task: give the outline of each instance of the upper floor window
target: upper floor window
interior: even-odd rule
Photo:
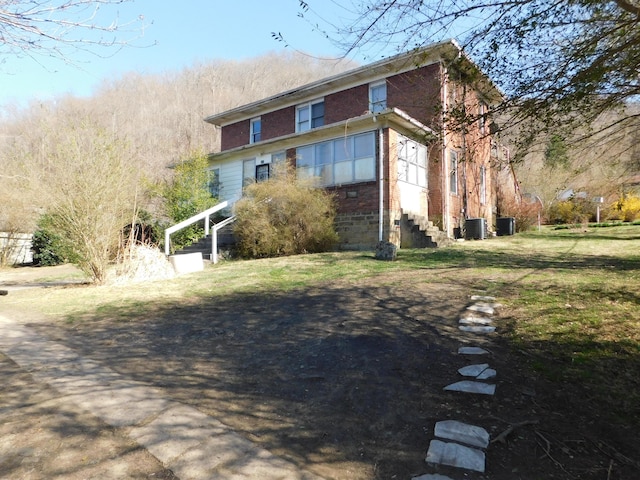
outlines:
[[[450,194],[458,194],[458,152],[451,150],[449,156],[450,189]]]
[[[324,125],[324,116],[325,112],[324,105],[324,100],[319,100],[302,105],[299,105],[296,110],[296,132],[304,132]]]
[[[251,119],[250,124],[250,143],[255,143],[261,141],[261,118],[259,117],[257,118]]]
[[[385,110],[387,107],[387,94],[386,81],[384,81],[369,85],[369,109],[371,113],[378,113]]]
[[[297,148],[296,153],[297,172],[299,177],[319,177],[320,183],[324,186],[375,180],[376,171],[375,152],[375,135],[372,131],[362,134],[352,135]]]
[[[407,138],[400,136],[398,143],[398,180],[404,181],[416,185],[423,187],[427,187],[427,147]]]

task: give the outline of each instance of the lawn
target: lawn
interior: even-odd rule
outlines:
[[[507,444],[492,447],[489,459],[491,479],[523,478],[640,479],[640,226],[619,225],[606,228],[544,229],[512,236],[462,242],[442,249],[399,250],[397,262],[377,262],[369,252],[341,252],[272,259],[225,262],[177,279],[126,286],[83,286],[18,291],[1,299],[0,308],[15,312],[36,312],[48,319],[37,328],[128,375],[160,386],[177,399],[194,404],[277,453],[332,479],[404,478],[418,473],[428,443],[427,424],[452,415],[495,425],[494,433],[511,424],[535,419],[537,427],[525,427],[512,435]],[[452,327],[473,293],[495,296],[501,304],[497,364],[501,397],[462,406],[441,393],[442,381],[431,365],[447,366],[457,361]],[[144,368],[135,366],[137,360],[144,359]],[[39,280],[47,281],[44,269]]]

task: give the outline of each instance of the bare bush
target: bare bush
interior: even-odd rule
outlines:
[[[338,238],[334,228],[335,210],[334,197],[323,189],[315,188],[311,184],[296,180],[295,171],[291,168],[280,168],[274,177],[264,182],[254,183],[246,187],[245,195],[236,205],[237,220],[233,231],[238,239],[238,253],[244,257],[266,257],[318,252],[330,250],[336,243]]]

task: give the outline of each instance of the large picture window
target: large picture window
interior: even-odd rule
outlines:
[[[374,131],[362,134],[353,135],[297,148],[296,155],[296,161],[298,176],[302,178],[309,177],[318,177],[322,186],[336,185],[375,180],[376,173],[375,150],[375,138]]]
[[[419,143],[399,135],[398,144],[398,180],[402,181],[423,187],[427,187],[427,147]]]

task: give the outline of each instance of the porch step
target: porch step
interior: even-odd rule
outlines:
[[[205,260],[211,260],[212,250],[212,235],[210,234],[189,245],[184,247],[180,250],[176,251],[174,255],[194,253],[200,252]],[[236,246],[236,240],[233,231],[233,227],[229,225],[219,230],[217,239],[218,253],[219,255],[223,255],[227,252],[231,251]]]
[[[426,218],[411,214],[402,214],[400,226],[401,228],[401,248],[435,248],[450,245],[452,241],[447,235]]]

